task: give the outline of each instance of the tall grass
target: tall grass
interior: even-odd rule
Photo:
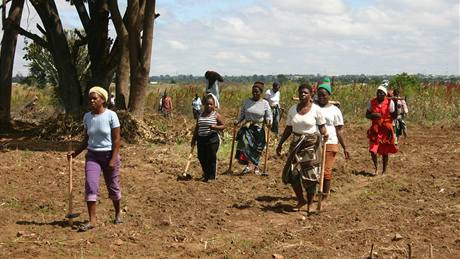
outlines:
[[[401,96],[407,96],[406,100],[409,107],[408,121],[425,124],[448,123],[453,123],[460,124],[460,85],[445,87],[447,86],[428,86],[416,85],[403,87],[401,91]],[[332,99],[340,102],[342,111],[345,119],[348,123],[367,123],[365,116],[368,101],[376,96],[377,85],[349,84],[351,85],[338,85],[334,87],[333,92]],[[234,119],[238,110],[245,98],[251,98],[251,84],[230,84],[223,84],[221,88],[221,112],[227,120]],[[202,97],[206,85],[202,84],[200,85],[179,85],[169,88],[175,105],[175,112],[192,117],[192,111],[191,102],[196,92]],[[281,106],[287,111],[296,101],[292,100],[292,96],[297,96],[297,91],[298,83],[289,82],[281,87]]]
[[[401,95],[406,96],[409,109],[407,120],[424,124],[451,123],[460,124],[460,84],[446,86],[442,85],[425,85],[403,86]],[[202,98],[205,90],[205,83],[197,84],[171,84],[149,85],[145,103],[145,114],[157,113],[160,97],[166,91],[173,99],[174,114],[192,118],[192,108],[191,103],[196,93]],[[332,99],[340,102],[342,112],[347,123],[362,123],[368,121],[364,118],[368,101],[376,95],[377,85],[338,85],[334,87]],[[243,101],[251,96],[251,84],[223,83],[221,87],[221,108],[220,112],[228,122],[236,118],[237,113]],[[12,101],[12,111],[17,112],[35,97],[39,97],[38,105],[52,108],[59,105],[52,88],[40,89],[17,85],[13,88]],[[292,96],[297,96],[298,83],[289,82],[281,86],[281,104],[285,111],[296,102],[292,100]],[[266,89],[271,86],[267,84]]]
[[[50,110],[54,108],[59,103],[55,96],[55,90],[51,87],[47,87],[43,89],[38,89],[38,88],[21,85],[15,85],[12,87],[11,110],[13,112],[19,112],[22,108],[33,100],[36,95],[38,98],[38,105],[46,108]]]

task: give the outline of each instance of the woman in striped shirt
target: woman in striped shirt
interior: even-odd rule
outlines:
[[[198,119],[191,142],[192,148],[197,143],[198,158],[202,167],[203,173],[203,181],[214,180],[216,179],[217,163],[217,153],[220,143],[220,138],[217,130],[222,130],[225,128],[222,117],[215,109],[216,105],[216,101],[211,93],[205,97],[204,103],[205,109]]]

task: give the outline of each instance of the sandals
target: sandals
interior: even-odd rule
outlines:
[[[254,171],[255,175],[261,175],[260,171],[258,166],[256,167],[255,167]]]
[[[94,225],[93,227],[89,221],[88,223],[86,223],[79,228],[78,232],[85,232],[89,230],[94,228]]]
[[[89,222],[86,223],[79,227],[78,232],[85,232],[90,230],[94,228],[96,228]],[[116,225],[124,223],[122,222],[124,221],[120,218],[117,218],[112,222]]]

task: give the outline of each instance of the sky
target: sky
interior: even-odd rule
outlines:
[[[182,74],[203,75],[206,70],[214,70],[224,75],[284,74],[315,74],[332,75],[355,74],[395,74],[404,72],[440,75],[460,75],[460,5],[458,0],[268,0],[157,0],[157,12],[162,15],[155,21],[154,42],[150,75],[173,75]],[[81,24],[75,9],[63,0],[56,0],[63,24],[65,28],[80,28]],[[23,57],[24,38],[20,36],[15,60],[14,73],[29,74]],[[40,20],[29,3],[23,14],[22,27],[36,32],[35,25]],[[127,1],[119,1],[123,12]],[[116,37],[115,30],[110,29],[112,37]]]

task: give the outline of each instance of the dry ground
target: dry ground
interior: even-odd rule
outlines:
[[[371,165],[365,137],[366,126],[347,127],[347,139],[353,160],[345,162],[341,153],[337,161],[332,196],[321,213],[306,216],[305,211],[291,212],[295,201],[292,190],[279,180],[283,160],[272,153],[269,157],[270,176],[239,175],[240,166],[235,165],[233,174],[221,174],[216,182],[205,183],[197,180],[201,173],[198,162],[193,162],[191,171],[196,179],[189,181],[177,181],[176,177],[184,168],[189,145],[172,146],[164,145],[122,145],[122,180],[124,224],[115,226],[111,223],[113,211],[103,183],[101,187],[101,198],[98,204],[98,227],[88,232],[80,233],[66,225],[64,217],[67,211],[67,172],[65,155],[68,143],[52,143],[36,140],[0,138],[0,257],[7,258],[39,257],[82,258],[94,257],[211,258],[271,258],[274,253],[289,258],[365,258],[374,244],[374,258],[407,258],[409,243],[413,258],[428,258],[431,243],[435,258],[460,258],[460,130],[456,128],[426,127],[410,125],[410,135],[400,146],[400,152],[390,157],[390,172],[384,176],[370,177]],[[84,156],[80,155],[74,163],[75,211],[80,212],[77,225],[87,219],[83,197],[84,183],[83,172]],[[226,157],[220,160],[219,174],[227,170],[228,162]],[[396,234],[401,236],[401,240],[393,240]]]

